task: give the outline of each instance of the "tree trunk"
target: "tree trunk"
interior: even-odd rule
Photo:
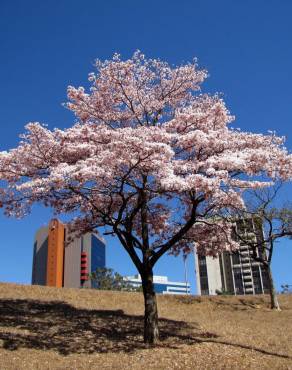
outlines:
[[[144,298],[145,309],[144,322],[144,343],[154,344],[158,341],[159,337],[158,320],[158,314],[156,296],[154,289],[153,280],[153,274],[152,270],[145,273],[142,277],[142,282]]]
[[[269,281],[269,287],[270,299],[271,309],[274,309],[280,311],[280,308],[274,285],[273,278],[270,266],[269,264],[266,268],[267,268],[267,270]]]

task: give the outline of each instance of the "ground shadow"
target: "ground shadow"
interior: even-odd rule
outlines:
[[[143,330],[143,316],[126,315],[122,310],[95,310],[78,308],[61,301],[48,302],[35,300],[9,299],[0,299],[0,342],[5,349],[13,351],[19,348],[30,348],[42,350],[53,350],[65,355],[82,353],[133,352],[140,349],[148,348],[143,342],[142,334]],[[275,353],[243,344],[231,343],[222,339],[218,335],[208,332],[202,332],[196,323],[188,323],[181,321],[160,318],[159,322],[160,332],[160,341],[157,346],[168,348],[178,348],[178,344],[190,344],[211,343],[237,347],[258,352],[262,354],[286,358],[292,358],[287,355]]]
[[[122,310],[93,310],[76,308],[64,302],[59,301],[47,302],[35,300],[6,299],[0,301],[0,337],[3,341],[3,348],[10,350],[15,350],[19,348],[30,348],[46,350],[55,350],[64,355],[75,353],[118,352],[130,352],[140,348],[145,348],[142,338],[143,328],[143,317],[126,315]],[[202,339],[216,337],[216,335],[209,333],[202,333],[197,329],[196,324],[189,324],[182,321],[178,321],[161,318],[159,322],[160,332],[160,345],[174,348],[177,344],[182,342],[186,343],[191,342],[197,337]]]

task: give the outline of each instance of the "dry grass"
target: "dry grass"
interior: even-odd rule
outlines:
[[[142,293],[131,293],[24,286],[11,284],[0,284],[0,369],[42,369],[209,369],[292,369],[292,295],[280,296],[281,312],[274,312],[268,308],[268,298],[263,296],[251,297],[198,297],[158,296],[160,320],[161,342],[155,347],[147,347],[142,343],[143,309]]]

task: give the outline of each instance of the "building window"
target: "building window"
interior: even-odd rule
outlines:
[[[207,295],[209,294],[208,277],[206,261],[206,257],[204,256],[200,256],[199,259],[199,272],[200,278],[201,294],[203,295]]]
[[[234,271],[234,278],[235,290],[236,294],[244,294],[244,289],[241,270],[240,268],[234,268],[233,273]]]
[[[232,255],[232,259],[233,265],[241,264],[240,263],[240,258],[239,253],[233,253]]]
[[[198,256],[198,261],[200,266],[206,266],[206,257],[204,256]]]
[[[261,279],[259,268],[259,266],[252,266],[252,273],[253,277],[254,289],[255,294],[259,294],[263,293]]]

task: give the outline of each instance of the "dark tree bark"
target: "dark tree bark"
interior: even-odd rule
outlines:
[[[147,176],[142,176],[143,187],[139,192],[137,203],[130,214],[126,217],[123,223],[124,230],[118,226],[121,224],[122,214],[126,207],[126,203],[125,199],[115,223],[108,225],[113,227],[113,231],[117,236],[134,263],[141,277],[143,290],[145,311],[144,320],[144,342],[150,344],[155,344],[159,339],[158,316],[157,301],[153,281],[153,267],[160,257],[172,248],[190,229],[194,224],[196,220],[196,212],[198,205],[204,200],[203,196],[196,199],[192,198],[191,200],[193,204],[189,220],[168,240],[154,249],[150,247],[149,238],[148,211],[149,195],[147,192]],[[141,224],[141,240],[137,239],[133,234],[133,219],[140,213]],[[142,261],[136,252],[136,248],[140,250],[142,254]]]
[[[271,265],[268,265],[266,266],[269,280],[269,287],[270,299],[271,309],[274,309],[280,311],[280,308],[274,284],[272,273],[270,266]]]
[[[150,344],[154,344],[158,341],[159,337],[158,320],[158,315],[156,295],[154,290],[153,279],[153,273],[152,269],[147,269],[142,276],[142,283],[144,298],[145,309],[144,320],[144,342]]]

